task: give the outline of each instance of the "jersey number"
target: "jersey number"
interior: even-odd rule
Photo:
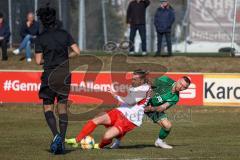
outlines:
[[[158,103],[159,101],[161,103],[163,101],[161,97],[159,96],[157,96]]]

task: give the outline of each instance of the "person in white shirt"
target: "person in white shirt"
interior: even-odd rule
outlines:
[[[122,97],[118,96],[113,90],[108,91],[120,102],[120,107],[107,111],[99,115],[86,123],[83,127],[80,133],[74,138],[66,139],[66,143],[71,144],[76,147],[77,147],[81,140],[92,133],[98,125],[103,125],[108,128],[104,134],[100,144],[95,146],[95,148],[102,148],[110,144],[111,144],[113,138],[118,138],[124,136],[126,133],[131,131],[142,124],[142,120],[144,113],[144,108],[150,98],[151,94],[151,87],[148,83],[148,77],[147,79],[148,72],[140,69],[133,72],[132,85],[128,92],[128,94],[126,97]]]

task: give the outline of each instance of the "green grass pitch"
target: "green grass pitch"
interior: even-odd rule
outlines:
[[[113,150],[108,149],[100,150],[89,150],[73,149],[67,145],[68,154],[55,156],[48,152],[51,137],[50,130],[48,129],[43,115],[41,106],[22,106],[12,105],[10,106],[0,106],[0,160],[13,160],[18,159],[20,160],[27,159],[31,160],[36,159],[65,159],[88,160],[101,160],[105,159],[114,160],[126,159],[145,160],[153,160],[182,159],[186,160],[191,159],[215,159],[217,160],[222,159],[237,160],[240,156],[239,148],[240,144],[240,123],[239,119],[240,115],[240,108],[222,107],[194,107],[190,109],[182,109],[177,107],[168,113],[172,115],[173,128],[171,133],[167,140],[168,143],[175,147],[171,150],[164,150],[159,148],[155,148],[153,144],[158,134],[159,128],[157,125],[146,119],[145,119],[142,127],[135,130],[127,135],[122,142],[122,148]],[[68,137],[72,137],[76,135],[83,125],[84,122],[69,122]],[[99,127],[92,135],[98,143],[105,129],[103,127]],[[173,118],[177,113],[178,117]]]
[[[108,149],[102,150],[89,150],[73,149],[67,146],[68,151],[67,155],[55,156],[49,153],[49,144],[52,138],[50,132],[44,119],[41,106],[6,105],[0,106],[0,160],[33,160],[37,159],[42,160],[50,159],[89,160],[119,160],[123,159],[134,160],[204,160],[212,159],[217,160],[240,160],[240,108],[222,107],[193,107],[190,113],[181,112],[176,107],[170,110],[170,116],[172,112],[173,126],[171,134],[166,141],[174,147],[172,150],[165,150],[154,147],[154,142],[157,137],[160,128],[149,120],[145,120],[143,126],[128,134],[123,140],[121,149],[112,150]],[[239,67],[240,62],[238,58],[228,57],[202,57],[186,55],[187,56],[175,56],[170,58],[154,57],[128,57],[128,63],[142,62],[147,63],[157,63],[167,67],[169,72],[188,72],[233,73],[239,73]],[[29,64],[24,61],[19,62],[20,56],[14,56],[9,52],[9,61],[0,64],[0,69],[13,70],[23,70],[27,69],[34,70],[40,70],[43,66],[38,66],[33,62]],[[79,131],[85,122],[69,122],[67,137],[74,137]],[[97,57],[104,62],[103,71],[109,71],[111,68],[111,56],[101,53],[99,54],[92,52],[87,54],[101,55]],[[100,126],[92,135],[98,143],[105,129]],[[124,67],[125,64],[113,64],[120,68]],[[79,107],[76,109],[72,111],[84,110],[87,108]],[[84,59],[80,61],[88,61]],[[173,118],[177,114],[178,117]]]

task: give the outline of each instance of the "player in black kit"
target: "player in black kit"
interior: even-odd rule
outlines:
[[[61,154],[65,152],[64,141],[68,123],[67,106],[69,91],[70,93],[71,74],[69,70],[69,58],[80,55],[80,50],[70,34],[64,30],[60,28],[59,22],[56,18],[56,10],[52,8],[47,5],[47,7],[38,9],[37,14],[43,26],[43,30],[41,34],[37,37],[35,45],[35,55],[36,63],[40,65],[43,64],[44,71],[41,78],[41,85],[39,93],[39,96],[43,101],[44,114],[48,125],[52,132],[54,138],[50,146],[51,152],[55,154]],[[56,99],[58,106],[57,107],[59,118],[59,132],[57,126],[56,119],[54,115],[54,103]],[[74,51],[69,54],[68,50],[70,48]]]

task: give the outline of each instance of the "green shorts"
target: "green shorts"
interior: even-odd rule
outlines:
[[[158,123],[158,122],[168,118],[166,113],[162,112],[146,112],[148,113],[144,113],[150,118],[150,120],[151,118],[154,123]]]

